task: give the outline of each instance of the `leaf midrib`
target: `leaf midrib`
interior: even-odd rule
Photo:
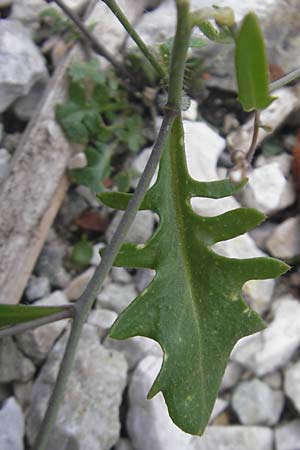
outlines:
[[[169,150],[170,154],[170,185],[171,195],[170,195],[172,203],[171,207],[175,213],[175,219],[174,228],[176,232],[178,242],[183,244],[179,246],[179,250],[183,263],[181,266],[184,272],[185,285],[188,289],[191,306],[198,333],[198,341],[200,349],[199,366],[201,381],[205,380],[204,374],[205,370],[201,362],[201,356],[203,353],[203,341],[199,321],[197,319],[200,315],[197,303],[194,299],[197,296],[194,294],[193,275],[193,270],[191,265],[191,261],[188,255],[187,236],[185,231],[186,227],[184,225],[186,216],[188,217],[186,204],[185,203],[186,199],[182,195],[182,190],[180,190],[180,185],[179,181],[180,175],[177,164],[179,163],[174,150],[171,146]],[[207,402],[206,389],[201,389],[202,404],[206,406]],[[203,430],[200,427],[199,433]]]

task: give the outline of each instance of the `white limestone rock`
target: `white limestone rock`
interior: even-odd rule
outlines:
[[[282,374],[278,369],[278,371],[268,374],[263,378],[263,381],[272,389],[277,390],[281,390],[283,386],[283,379]]]
[[[105,249],[105,244],[102,242],[98,243],[93,246],[93,255],[90,263],[92,264],[90,265],[97,266],[101,261],[101,257],[100,252],[104,247]]]
[[[23,414],[20,407],[14,398],[15,397],[10,397],[3,405],[0,411],[0,446],[1,450],[23,450],[24,448],[23,435],[24,437],[24,419]]]
[[[0,0],[0,8],[3,9],[1,8],[6,8],[12,5],[13,1],[14,0]]]
[[[131,443],[128,439],[120,439],[120,440],[114,448],[114,450],[134,450]]]
[[[43,248],[36,265],[35,269],[38,276],[48,278],[51,284],[55,286],[55,287],[64,288],[69,284],[70,280],[70,275],[66,271],[64,267],[64,259],[66,255],[68,250],[65,242],[62,241],[56,234],[53,229],[50,230]]]
[[[130,228],[126,237],[126,241],[133,242],[139,244],[145,243],[152,235],[153,233],[155,222],[155,215],[152,211],[147,210],[143,211],[139,211],[136,216]],[[121,220],[124,213],[121,211],[117,211],[106,232],[106,238],[109,243]]]
[[[33,381],[31,379],[29,382],[23,383],[15,382],[13,385],[13,389],[14,395],[16,399],[21,407],[25,415],[30,405],[32,392],[33,385]]]
[[[194,101],[196,100],[191,99],[191,103],[189,107],[186,111],[183,111],[182,116],[184,120],[195,121],[197,120],[198,112],[198,102]]]
[[[133,281],[131,276],[129,272],[125,269],[121,267],[113,267],[111,270],[111,275],[112,281],[121,284],[127,284],[132,282]]]
[[[88,19],[87,24],[94,23],[93,34],[100,40],[102,45],[112,53],[116,55],[121,44],[127,35],[125,30],[118,20],[109,9],[104,2],[99,2],[93,12],[92,16]],[[141,16],[147,6],[149,0],[139,0],[138,2],[135,0],[119,0],[118,4],[125,13],[130,23],[135,23],[137,19]]]
[[[285,372],[284,388],[285,392],[292,402],[300,414],[300,362],[297,362],[297,363],[288,368]]]
[[[55,9],[62,14],[63,14],[60,8],[55,5],[47,5],[44,0],[26,0],[25,2],[22,0],[14,0],[11,14],[10,18],[18,20],[26,24],[38,21],[39,15],[43,10],[50,7]],[[85,7],[89,0],[65,0],[66,5],[74,12],[78,13]]]
[[[266,214],[270,214],[289,206],[295,201],[295,194],[291,185],[285,177],[278,163],[274,162],[257,168],[250,174],[249,181],[242,194],[243,203],[248,207],[256,208]]]
[[[193,444],[189,450],[255,450],[273,450],[273,434],[272,430],[266,427],[253,427],[239,426],[233,425],[235,426],[211,426],[207,428],[203,436],[199,438],[194,438]]]
[[[120,433],[119,408],[127,376],[127,365],[122,355],[105,349],[100,345],[97,330],[86,324],[79,347],[74,368],[68,382],[63,403],[47,450],[66,450],[72,448],[79,450],[109,450],[118,442]],[[53,388],[65,346],[66,341],[65,337],[59,340],[51,352],[34,385],[31,406],[29,411],[26,434],[30,445],[32,445],[46,409],[48,400]]]
[[[42,362],[46,357],[48,353],[51,349],[54,343],[66,327],[69,321],[68,319],[50,323],[41,327],[39,327],[21,334],[16,337],[16,340],[20,349],[37,364]],[[35,302],[35,306],[60,306],[65,305],[69,302],[62,291],[55,291],[48,297]]]
[[[115,283],[111,283],[106,285],[101,292],[97,297],[97,303],[101,308],[110,309],[118,313],[124,310],[131,302],[135,298],[137,294],[136,290],[134,286],[130,284],[126,285],[120,285]]]
[[[11,396],[11,389],[9,384],[0,384],[0,403],[1,405],[4,401],[5,400]]]
[[[220,388],[220,392],[223,392],[233,387],[237,384],[241,377],[243,372],[243,368],[240,365],[233,361],[229,361],[225,370],[221,384]]]
[[[218,243],[213,246],[214,251],[220,255],[239,259],[255,257],[260,257],[267,256],[256,245],[253,239],[247,234],[229,240]],[[261,314],[267,311],[270,305],[275,284],[274,280],[250,280],[243,287],[243,293],[250,306],[256,311]],[[237,203],[234,198],[228,198],[228,203],[231,202],[232,206]]]
[[[219,6],[228,6],[233,8],[237,22],[250,10],[254,10],[259,17],[265,38],[270,62],[281,66],[284,72],[288,72],[298,66],[300,61],[298,49],[299,45],[299,37],[297,25],[300,16],[298,0],[290,0],[288,9],[285,2],[281,0],[249,0],[245,3],[238,0],[217,0],[213,3]],[[148,45],[153,45],[165,41],[175,33],[176,14],[175,3],[171,0],[166,0],[155,10],[143,16],[135,28]],[[212,76],[208,83],[216,87],[232,90],[236,88],[234,73],[233,45],[222,46],[218,44],[210,42],[207,46],[201,49],[199,53],[205,60]],[[213,6],[211,0],[191,0],[191,9]],[[282,19],[284,15],[286,26],[282,28]],[[133,46],[129,40],[128,45]]]
[[[185,140],[187,164],[191,176],[196,179],[202,181],[219,179],[216,171],[217,161],[221,153],[225,148],[226,144],[225,140],[220,135],[204,122],[193,122],[185,120],[184,122]]]
[[[274,306],[274,319],[267,328],[263,331],[242,339],[238,343],[235,347],[231,355],[232,359],[246,367],[255,373],[258,377],[263,376],[285,366],[300,345],[300,303],[290,295],[277,300]]]
[[[289,260],[294,258],[300,255],[300,215],[294,217],[290,217],[277,226],[266,242],[266,246],[272,256],[280,258]]]
[[[275,425],[278,421],[284,406],[284,394],[280,391],[274,391],[265,383],[257,379],[252,379],[254,380],[241,382],[235,390],[232,399],[232,404],[233,408],[243,425]]]
[[[174,425],[169,417],[163,397],[161,393],[157,395],[150,401],[146,399],[147,395],[154,380],[161,366],[161,359],[154,356],[149,356],[141,361],[133,373],[129,389],[129,409],[127,417],[127,428],[130,439],[135,449],[152,450],[164,450],[168,449],[177,450],[190,450],[193,439],[191,435],[186,434]]]
[[[290,117],[291,113],[299,108],[299,100],[300,90],[294,87],[283,87],[273,92],[274,96],[276,96],[276,100],[267,108],[261,112],[260,121],[264,124],[271,124],[272,128],[272,132],[280,127],[285,120]],[[247,121],[236,130],[232,131],[227,137],[228,147],[234,150],[246,151],[245,149],[249,148],[253,133],[253,117],[250,117]],[[270,131],[260,128],[258,133],[257,142],[258,147],[264,140],[270,136]],[[284,174],[286,169],[285,163],[282,170]],[[280,166],[282,162],[277,159],[277,163],[280,161]],[[282,0],[274,0],[278,2]]]
[[[26,358],[18,348],[14,341],[11,337],[5,337],[0,339],[0,383],[8,383],[16,381],[26,382],[33,378],[35,372],[35,368],[33,364],[30,359]]]
[[[65,287],[64,293],[69,301],[74,301],[78,299],[85,289],[88,283],[94,274],[95,270],[94,266],[90,268],[86,270],[73,279],[66,288]]]
[[[50,294],[50,283],[48,278],[44,277],[37,277],[33,275],[29,278],[26,289],[26,291],[25,291],[27,299],[31,302],[46,297]]]
[[[209,422],[209,423],[213,423],[216,418],[226,410],[229,405],[229,403],[228,401],[218,397],[214,405]]]
[[[156,341],[140,336],[136,336],[125,340],[117,340],[109,338],[106,339],[104,345],[106,348],[110,348],[115,350],[123,354],[127,361],[130,370],[136,367],[137,364],[144,358],[150,355],[158,357],[162,360],[162,350],[160,346]]]
[[[83,152],[78,152],[80,153],[76,153],[73,157],[71,157],[68,163],[68,168],[69,170],[80,169],[85,168],[88,164],[88,162],[86,154]]]
[[[271,163],[277,163],[279,166],[284,176],[288,178],[291,172],[292,160],[293,159],[291,155],[287,153],[283,152],[282,154],[271,156],[259,155],[255,161],[255,167],[261,167],[267,165]]]
[[[151,269],[138,269],[136,274],[134,277],[134,281],[136,288],[139,293],[143,291],[151,282],[155,276],[155,271]]]
[[[258,248],[264,251],[267,250],[266,243],[266,242],[272,234],[278,225],[274,223],[268,221],[261,224],[252,230],[251,230],[249,234],[256,244]]]
[[[28,121],[33,115],[38,108],[40,103],[43,101],[43,96],[47,85],[48,77],[43,80],[33,85],[33,86],[27,95],[16,100],[13,106],[13,109],[18,118],[24,121]]]
[[[298,450],[300,447],[299,442],[300,444],[300,418],[286,424],[282,425],[275,429],[275,436],[276,450]]]
[[[133,159],[132,164],[132,169],[138,174],[142,174],[145,168],[152,151],[152,147],[148,147],[144,149]],[[158,170],[157,168],[149,186],[150,187],[152,187],[156,180],[157,178]],[[134,188],[136,188],[140,177],[136,177],[138,178],[133,179],[131,183]]]
[[[32,40],[28,31],[21,23],[14,21],[0,19],[0,113],[4,111],[18,98],[28,94],[31,89],[36,83],[45,81],[48,76],[45,61],[39,50]]]
[[[5,179],[9,172],[11,156],[7,150],[3,148],[0,148],[0,182]]]
[[[88,318],[88,323],[96,327],[98,331],[99,335],[101,339],[108,333],[111,327],[119,315],[113,311],[106,309],[96,309],[91,312]]]

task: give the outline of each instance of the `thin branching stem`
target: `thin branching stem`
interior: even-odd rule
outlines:
[[[122,77],[127,77],[127,74],[123,67],[110,52],[106,50],[106,49],[99,41],[89,30],[78,16],[67,6],[63,0],[50,0],[53,2],[62,9],[62,10],[66,15],[76,26],[80,31],[87,41],[91,46],[95,53],[107,59],[118,72]],[[50,1],[44,0],[48,3]]]
[[[56,383],[36,442],[34,448],[36,450],[45,450],[47,446],[48,440],[55,423],[67,381],[73,367],[76,353],[83,326],[101,286],[112,265],[141,204],[148,187],[153,176],[163,150],[164,145],[176,115],[174,112],[167,111],[151,155],[139,183],[134,195],[130,202],[126,211],[103,257],[85,291],[78,300],[76,306],[76,312]]]
[[[251,164],[256,150],[257,143],[259,131],[260,123],[260,111],[256,110],[254,114],[254,121],[252,139],[249,150],[248,150],[247,154],[246,159],[249,164]]]
[[[229,178],[234,182],[240,182],[247,177],[247,172],[251,164],[256,150],[259,131],[260,125],[261,127],[260,121],[260,117],[261,111],[255,109],[254,116],[254,120],[252,138],[248,151],[242,151],[238,150],[232,152],[231,156],[234,166],[230,169],[229,174]]]
[[[280,88],[285,86],[290,83],[294,81],[298,78],[300,78],[300,68],[298,68],[285,75],[279,79],[271,83],[270,84],[270,92],[272,92]]]
[[[144,55],[154,68],[163,80],[166,80],[167,76],[165,70],[161,64],[157,60],[154,54],[150,50],[139,35],[134,29],[121,9],[115,0],[100,0],[105,3],[117,18],[137,45]]]
[[[74,305],[67,305],[64,310],[50,315],[45,317],[41,317],[41,318],[7,327],[0,329],[0,338],[9,336],[13,336],[36,328],[47,324],[74,317]]]

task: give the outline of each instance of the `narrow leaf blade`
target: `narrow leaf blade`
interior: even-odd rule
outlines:
[[[14,325],[31,321],[57,313],[63,311],[66,307],[39,307],[20,305],[10,305],[0,304],[0,328]]]
[[[255,109],[260,110],[267,108],[276,98],[269,95],[269,88],[268,65],[265,46],[264,39],[257,16],[252,11],[245,16],[243,21],[236,40],[235,59],[236,74],[238,86],[238,98],[242,105],[245,111],[250,111]]]

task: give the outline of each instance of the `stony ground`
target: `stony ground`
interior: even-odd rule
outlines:
[[[173,425],[169,418],[161,394],[147,402],[146,395],[161,365],[162,353],[157,343],[138,337],[120,343],[107,338],[108,330],[118,315],[151,281],[154,274],[147,270],[129,271],[119,268],[113,269],[97,299],[84,331],[74,370],[48,450],[300,450],[300,316],[299,287],[300,283],[299,190],[295,155],[299,154],[300,101],[298,97],[298,105],[288,112],[277,111],[278,130],[260,145],[247,187],[239,197],[222,200],[193,199],[193,208],[202,215],[216,215],[240,205],[257,208],[268,216],[268,220],[250,234],[216,245],[214,251],[227,256],[244,258],[266,254],[284,259],[293,267],[280,281],[250,281],[244,288],[244,295],[251,307],[263,315],[269,326],[265,331],[244,339],[235,347],[225,374],[209,427],[202,438],[186,435]],[[59,305],[74,301],[81,293],[100,259],[99,250],[111,237],[121,216],[100,206],[89,191],[81,186],[72,185],[53,226],[23,296],[22,302],[39,305]],[[35,437],[53,387],[69,329],[68,321],[61,321],[15,337],[0,340],[0,450],[29,450]],[[38,48],[32,37],[45,2],[38,0],[0,0],[0,133],[0,181],[9,175],[9,164],[20,137],[36,107],[36,103],[47,83],[58,54],[49,52],[50,45]],[[191,107],[184,115],[188,166],[192,176],[202,181],[226,177],[231,162],[227,143],[244,135],[240,128],[248,119],[238,108],[231,90],[230,66],[224,68],[224,55],[220,55],[215,68],[206,73],[207,84],[201,99],[192,100]],[[285,72],[299,65],[300,27],[295,33],[295,21],[284,27],[279,25],[284,1],[260,1],[259,12],[267,37],[271,62]],[[154,9],[141,17],[137,29],[148,42],[153,43],[171,36],[174,23],[173,1],[166,0],[158,6],[158,1],[150,3]],[[151,236],[157,224],[157,217],[150,211],[139,212],[127,239],[142,244]],[[79,270],[70,263],[70,255],[76,239],[86,231],[93,242],[93,255],[87,266]],[[151,149],[144,148],[128,163],[137,171],[142,172]],[[101,221],[102,233],[87,228],[87,212]],[[67,0],[73,10],[80,12],[88,0]],[[278,49],[283,42],[290,51],[289,58]],[[212,4],[208,1],[193,0],[193,7]],[[123,0],[122,6],[134,8],[134,1]],[[298,1],[290,1],[289,15],[295,10]],[[272,39],[275,29],[279,29],[275,46]],[[213,46],[206,57],[211,58],[215,51]],[[238,1],[238,14],[245,12]]]

